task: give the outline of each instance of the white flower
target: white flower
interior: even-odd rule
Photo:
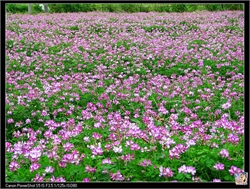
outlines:
[[[118,146],[120,147],[113,147],[113,151],[116,153],[122,153],[122,146]]]

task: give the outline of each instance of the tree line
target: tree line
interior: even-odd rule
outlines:
[[[44,9],[38,4],[6,4],[6,8],[7,12],[14,13],[30,13],[28,14],[47,12],[55,13],[72,12],[90,12],[94,11],[107,12],[127,12],[131,13],[136,12],[191,12],[199,10],[217,11],[232,10],[244,10],[244,4],[222,4],[217,3],[203,4],[199,3],[187,4],[180,4],[158,3],[133,3],[135,4],[129,3],[91,3],[69,4],[50,4],[44,3]]]

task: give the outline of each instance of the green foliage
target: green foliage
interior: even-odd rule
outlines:
[[[171,12],[171,6],[167,4],[161,4],[157,7],[156,7],[155,11],[157,11],[157,8],[159,12]]]
[[[187,6],[184,4],[173,4],[172,3],[171,8],[172,11],[170,12],[186,12],[187,10]]]
[[[219,72],[222,76],[228,77],[227,72],[234,72],[234,66],[238,67],[237,73],[243,73],[243,66],[239,66],[241,61],[230,61],[231,65],[223,66],[219,69],[217,64],[224,63],[221,60],[217,61],[204,59],[204,66],[200,69],[196,64],[199,58],[190,60],[195,63],[172,59],[163,60],[164,65],[158,65],[159,56],[153,55],[153,59],[141,60],[143,66],[137,65],[133,57],[125,53],[119,58],[113,57],[112,61],[105,59],[108,51],[102,45],[90,50],[82,44],[78,46],[79,50],[90,55],[86,60],[82,58],[82,53],[74,52],[69,55],[65,54],[60,62],[62,64],[56,72],[48,71],[52,66],[46,61],[40,63],[40,70],[36,70],[37,63],[40,59],[30,61],[28,66],[20,64],[19,60],[12,59],[10,54],[6,59],[10,61],[6,72],[19,71],[26,74],[33,70],[38,74],[44,75],[49,73],[49,77],[54,77],[64,73],[71,75],[77,72],[83,74],[88,73],[95,74],[101,61],[106,67],[113,66],[106,72],[114,77],[106,77],[93,81],[93,86],[81,78],[75,77],[79,81],[70,85],[72,92],[76,92],[79,96],[79,100],[70,101],[70,95],[64,94],[64,86],[62,85],[62,90],[51,95],[42,104],[39,98],[31,100],[28,106],[17,104],[17,98],[10,95],[9,99],[14,105],[6,104],[6,111],[12,111],[12,115],[6,114],[6,120],[13,118],[14,123],[6,124],[6,138],[13,144],[19,141],[28,141],[27,135],[17,138],[13,137],[13,132],[20,130],[24,127],[30,127],[36,131],[41,129],[42,133],[37,135],[38,139],[42,138],[45,130],[44,123],[39,121],[40,117],[45,121],[49,119],[59,122],[66,122],[70,118],[74,118],[77,124],[82,117],[81,113],[87,106],[89,102],[95,104],[99,102],[105,107],[110,100],[117,100],[118,103],[111,104],[112,108],[107,108],[107,113],[119,111],[122,117],[126,115],[125,110],[130,111],[129,120],[137,125],[143,132],[149,129],[143,122],[142,116],[146,110],[144,101],[130,100],[135,97],[135,92],[130,93],[126,85],[123,89],[119,84],[115,90],[131,96],[120,98],[112,92],[108,92],[109,100],[98,100],[99,96],[105,92],[108,86],[115,83],[118,74],[122,73],[126,76],[119,80],[124,82],[129,76],[137,75],[146,76],[148,68],[154,76],[158,75],[170,77],[174,74],[178,77],[187,74],[187,70],[198,70],[201,74],[196,77],[202,78],[202,83],[192,90],[194,94],[185,96],[186,101],[192,102],[200,96],[197,90],[207,88],[212,89],[214,86],[209,78],[203,77],[204,74]],[[228,181],[234,181],[234,176],[230,176],[228,171],[232,165],[239,167],[243,165],[244,159],[239,155],[243,153],[243,136],[237,146],[229,143],[221,143],[220,133],[224,132],[226,141],[230,131],[221,127],[215,127],[219,135],[206,142],[214,142],[218,144],[219,148],[211,148],[209,144],[203,145],[204,141],[197,139],[197,145],[190,146],[185,153],[181,153],[179,159],[169,159],[169,151],[176,145],[163,149],[159,141],[153,141],[153,136],[149,135],[149,141],[145,141],[137,137],[131,136],[127,137],[143,147],[150,148],[155,145],[156,149],[149,152],[130,151],[129,147],[125,147],[125,139],[121,140],[121,145],[123,149],[123,154],[117,154],[112,150],[103,152],[103,156],[91,157],[91,150],[87,145],[100,142],[103,149],[108,139],[110,132],[110,124],[103,123],[102,128],[93,127],[97,118],[92,118],[82,121],[84,129],[77,137],[70,137],[69,142],[74,145],[76,150],[86,155],[78,165],[68,163],[66,168],[59,167],[58,162],[43,155],[39,161],[41,167],[33,172],[29,171],[31,162],[22,156],[16,161],[21,164],[21,168],[14,172],[9,171],[9,163],[6,167],[6,181],[29,181],[50,165],[56,170],[53,174],[56,178],[62,176],[68,181],[82,181],[86,176],[93,181],[110,181],[110,173],[101,173],[106,169],[114,173],[120,170],[125,177],[130,177],[130,181],[161,181],[166,182],[166,180],[191,181],[192,174],[178,173],[178,168],[183,165],[196,167],[196,175],[204,181],[210,181],[214,178],[219,178]],[[152,102],[152,110],[157,112],[160,101],[166,101],[164,107],[170,112],[166,115],[160,114],[164,121],[154,120],[156,127],[166,127],[170,132],[172,128],[168,122],[172,113],[171,108],[175,109],[179,116],[177,122],[182,126],[189,125],[192,121],[185,121],[186,113],[179,111],[183,105],[182,103],[183,97],[178,94],[173,97],[159,93],[150,86],[146,86],[153,92],[144,100]],[[34,51],[39,52],[46,48],[45,53],[51,55],[51,62],[58,63],[52,57],[61,55],[57,53],[62,51],[66,48],[71,46],[73,42],[64,42],[46,47],[46,43],[37,41],[27,41],[26,37],[21,38],[19,42],[24,46],[19,48],[15,40],[6,40],[6,49],[11,50],[16,48],[16,52],[25,52],[25,56],[31,56]],[[189,108],[201,106],[195,113],[203,123],[211,119],[209,114],[221,109],[221,105],[228,101],[223,97],[223,90],[214,90],[214,95],[209,102],[200,98],[200,104],[192,103],[185,105]],[[161,31],[161,32],[173,30],[172,38],[182,34],[174,33],[184,27],[185,31],[201,29],[188,21],[179,20],[174,27],[168,28],[168,20],[157,18],[154,24],[139,26],[147,32]],[[118,17],[106,19],[113,26],[108,26],[102,23],[96,23],[86,28],[90,32],[101,36],[105,31],[112,35],[116,34],[117,28],[111,23],[121,23]],[[86,12],[93,9],[114,12],[121,11],[119,4],[110,4],[99,6],[103,4],[74,4],[65,11],[78,10],[82,6]],[[244,97],[240,95],[239,99],[234,100],[231,107],[227,110],[222,110],[222,113],[229,113],[233,121],[238,119],[235,111],[244,112]],[[110,44],[110,49],[124,47],[127,51],[135,47],[143,49],[143,44],[124,38]],[[67,107],[66,102],[73,105],[75,109],[71,116],[65,115],[65,111],[58,113],[54,119],[51,113],[61,107]],[[196,46],[203,48],[208,46],[207,40],[191,40],[184,44],[190,49]],[[185,83],[181,84],[172,82],[166,87],[155,84],[156,88],[167,90],[170,94],[175,90],[174,86],[179,86],[181,90],[185,90]],[[159,177],[159,168],[160,166],[172,168],[174,176],[170,178]],[[15,89],[16,84],[6,82],[6,89],[15,91],[15,95],[19,96],[28,91],[28,89]],[[228,18],[228,26],[223,26],[225,30],[238,31],[237,20]],[[181,131],[176,131],[177,134],[170,136],[177,144],[184,144],[183,136],[185,133]],[[135,153],[135,160],[128,162],[123,162],[118,156],[129,153]],[[91,143],[83,142],[84,137],[93,135],[93,131],[102,134],[102,140],[96,140],[90,136]],[[232,91],[243,93],[244,88],[237,81],[231,86],[227,86]],[[30,113],[36,110],[42,111],[44,107],[48,107],[50,115],[43,117],[40,112],[31,117]],[[43,91],[44,84],[41,79],[33,77],[35,86]],[[220,149],[228,149],[232,161],[219,155]],[[152,166],[142,167],[137,164],[144,159],[151,159]],[[70,24],[66,27],[72,33],[79,30],[80,24]],[[97,167],[97,172],[92,174],[85,172],[86,165]],[[225,164],[225,170],[217,171],[212,167],[218,162]],[[160,10],[160,4],[147,5],[147,11]],[[13,23],[7,29],[15,32],[19,31],[18,23]],[[67,35],[58,29],[54,33],[46,35],[50,38],[54,35]],[[109,157],[114,164],[102,164],[101,159]],[[24,80],[17,80],[17,85],[32,84],[32,82]],[[131,24],[123,30],[133,33],[135,27]],[[89,64],[88,58],[103,55],[99,60],[95,59]],[[144,97],[147,92],[139,88],[139,96]],[[165,5],[163,12],[171,11],[171,5]],[[59,148],[58,153],[61,159],[64,152],[64,148]],[[150,82],[151,78],[140,77],[140,81]],[[20,127],[14,127],[19,120],[25,123]],[[6,157],[10,163],[12,154],[7,151]],[[98,115],[102,108],[98,108],[96,112],[92,112],[93,116]],[[138,87],[141,82],[130,85],[132,89]],[[60,4],[58,11],[64,12],[64,5]],[[133,23],[133,19],[121,20],[125,23]],[[51,143],[45,144],[47,150],[51,147],[53,142],[49,139]],[[200,127],[191,130],[198,135]],[[124,74],[125,68],[130,68],[131,72]],[[187,11],[191,11],[191,7],[196,5],[187,5]],[[80,89],[79,84],[83,85],[89,90]],[[210,111],[205,112],[205,107],[212,106]],[[211,125],[204,133],[210,134]],[[30,124],[24,122],[28,118],[32,120]],[[57,135],[61,127],[52,132]],[[52,174],[49,173],[44,178],[51,178]],[[49,85],[53,85],[53,80],[48,80]],[[120,137],[121,131],[117,131],[117,137]],[[45,21],[52,26],[53,21]],[[130,62],[126,66],[120,62]],[[136,113],[140,115],[136,118],[132,116]],[[104,85],[96,84],[102,80]],[[80,18],[79,22],[88,22]],[[79,63],[82,67],[79,72],[78,68]],[[117,60],[118,65],[111,65]],[[61,146],[68,142],[63,140]],[[215,80],[219,75],[215,73]],[[65,95],[65,99],[58,98]],[[127,11],[134,12],[133,8]],[[132,4],[138,6],[144,4]],[[205,118],[200,117],[207,114]],[[71,90],[66,89],[67,93]],[[234,44],[239,46],[243,44]],[[206,67],[210,66],[211,70]],[[57,99],[58,103],[54,104]]]
[[[23,13],[28,12],[28,4],[7,4],[6,6],[6,10],[9,12],[14,13],[12,14],[19,13]]]
[[[194,4],[187,4],[186,7],[187,7],[187,11],[190,12],[196,11],[198,9],[198,5]]]
[[[136,3],[132,4],[128,3],[113,3],[105,4],[85,3],[83,4],[48,4],[51,13],[75,12],[90,12],[94,11],[107,12],[126,12],[130,13],[139,12],[152,12],[150,11],[159,12],[192,12],[198,10],[218,11],[229,10],[244,10],[244,4],[206,4],[202,5],[196,4],[176,4],[154,3],[155,4]],[[28,4],[7,4],[5,9],[9,12],[14,13],[28,13]],[[32,13],[39,13],[43,12],[42,8],[37,4],[32,4]]]
[[[225,10],[239,10],[243,11],[244,9],[244,5],[242,4],[222,4],[222,9]]]
[[[28,11],[28,4],[6,4],[6,8],[7,12],[9,12],[13,14],[18,13],[27,13]],[[38,5],[40,4],[32,4],[32,12],[35,13],[40,13],[44,12],[40,6]]]
[[[119,4],[102,4],[102,11],[113,12],[122,12],[122,8],[123,7],[119,6]]]
[[[155,25],[151,26],[143,26],[142,28],[147,32],[153,32],[155,30],[159,30],[157,31],[164,32],[166,30],[164,26],[160,26]]]
[[[129,12],[130,13],[137,12],[141,11],[139,10],[139,6],[136,4],[129,4],[125,3],[127,4],[120,4],[121,8],[124,12]]]
[[[205,5],[206,9],[206,10],[211,11],[222,11],[223,9],[223,5],[219,4],[207,4]]]

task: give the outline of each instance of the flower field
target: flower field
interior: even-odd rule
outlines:
[[[6,25],[6,181],[63,182],[130,181],[211,182],[234,181],[234,174],[244,171],[244,15],[242,11],[231,11],[215,12],[202,11],[190,13],[96,13],[64,13],[29,15],[14,14],[7,17]]]

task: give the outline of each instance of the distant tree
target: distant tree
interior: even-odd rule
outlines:
[[[32,14],[32,5],[30,4],[28,4],[28,13],[31,14]],[[27,9],[26,8],[26,10],[27,10]]]
[[[45,13],[48,13],[49,11],[47,2],[46,4],[45,2],[44,7]]]

